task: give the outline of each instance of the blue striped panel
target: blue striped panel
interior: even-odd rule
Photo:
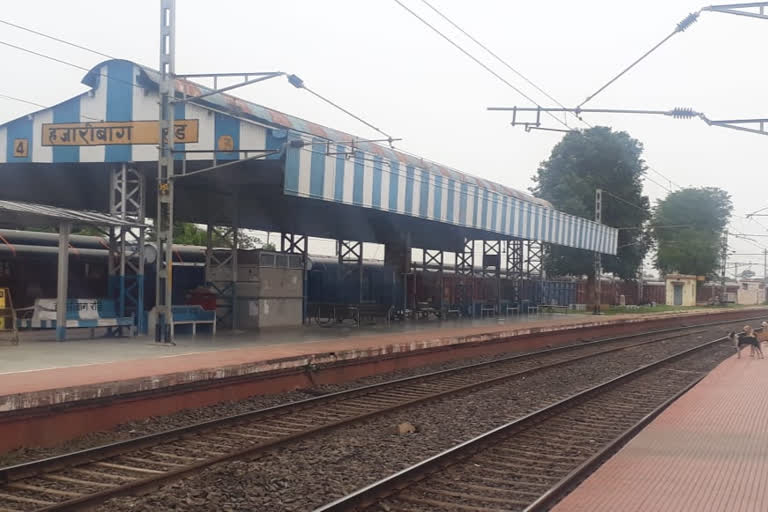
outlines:
[[[553,242],[559,244],[563,244],[562,229],[562,215],[557,211],[555,221],[555,235],[553,238]]]
[[[447,222],[458,223],[454,217],[455,190],[455,180],[448,178],[447,202],[446,213],[446,218]]]
[[[552,210],[547,210],[547,242],[551,242],[554,235],[555,225],[555,212]]]
[[[407,214],[413,215],[413,197],[414,179],[415,171],[413,166],[407,166],[406,169],[405,199],[405,210]]]
[[[523,201],[514,200],[517,204],[517,208],[515,211],[517,214],[517,231],[516,235],[520,238],[524,238],[525,234],[525,230],[523,227],[523,222],[525,219],[525,212],[523,209]]]
[[[236,151],[240,146],[240,121],[227,115],[215,113],[215,125],[214,129],[215,135],[214,145],[218,148],[218,144],[221,138],[227,136],[231,137],[233,142],[233,146]],[[216,160],[235,160],[240,157],[237,151],[228,152],[216,151]],[[297,163],[299,148],[293,148],[297,155]],[[298,185],[296,189],[298,192]]]
[[[482,189],[481,199],[482,203],[481,208],[481,214],[480,227],[483,229],[488,229],[488,195],[489,193],[487,189]]]
[[[391,168],[389,187],[389,211],[397,211],[399,180],[400,175],[399,172],[399,163],[396,161],[390,161],[390,170]]]
[[[313,139],[312,150],[310,164],[310,197],[317,198],[323,198],[324,183],[325,177],[325,159],[326,145],[319,139]]]
[[[469,191],[468,190],[468,184],[463,182],[460,185],[459,210],[459,223],[462,225],[468,225],[467,218],[468,213],[467,210],[467,204]]]
[[[33,138],[33,121],[28,116],[11,122],[7,124],[6,137],[7,137],[6,160],[8,163],[17,162],[28,162],[32,160]],[[14,157],[14,151],[15,143],[20,143],[20,139],[26,139],[27,143],[27,157]]]
[[[337,156],[336,154],[335,178],[334,189],[334,200],[338,202],[343,202],[344,179],[345,177],[345,164],[346,160],[344,154],[344,146],[338,144],[336,147]]]
[[[420,195],[419,212],[419,216],[424,218],[428,218],[429,212],[429,187],[431,186],[430,179],[430,174],[425,170],[421,171]]]
[[[508,204],[508,197],[504,195],[502,200],[501,217],[501,221],[500,232],[506,234],[507,232],[507,226]]]
[[[490,226],[491,230],[496,230],[497,223],[498,217],[498,210],[499,196],[494,193],[490,194],[492,200],[490,206],[492,210],[491,219],[491,224]]]
[[[375,155],[373,164],[372,181],[372,207],[377,208],[381,208],[382,179],[382,158]]]
[[[52,108],[53,114],[53,123],[80,123],[80,97],[77,97]],[[52,151],[52,161],[55,163],[74,163],[79,162],[80,146],[53,146]]]
[[[299,190],[299,170],[300,148],[286,146],[284,172],[284,191],[294,194],[298,194]]]
[[[474,199],[473,203],[473,207],[472,226],[474,227],[478,227],[478,216],[480,197],[480,191],[478,187],[474,186],[472,192]]]
[[[107,90],[106,121],[131,121],[133,108],[133,74],[134,68],[132,62],[113,60],[107,62],[106,71],[107,78],[106,82]],[[106,145],[105,150],[105,162],[127,162],[132,160],[132,145]]]
[[[541,235],[539,230],[541,223],[540,219],[541,213],[541,207],[537,205],[533,209],[534,219],[533,238],[537,240],[541,240]]]
[[[97,327],[98,325],[98,319],[79,319],[78,322],[78,327]]]
[[[533,219],[534,214],[532,206],[530,203],[525,203],[524,205],[526,212],[526,217],[525,236],[528,240],[533,238],[533,233],[532,229]]]
[[[179,120],[185,119],[186,115],[186,103],[180,102],[178,103],[174,103],[174,119]],[[177,151],[183,151],[186,147],[186,143],[178,143],[174,142],[173,149]],[[174,153],[174,160],[183,160],[185,155],[182,153]]]
[[[510,212],[510,219],[508,229],[508,233],[514,236],[517,232],[518,221],[517,223],[518,215],[518,210],[517,212],[518,205],[518,201],[514,198],[510,198],[509,204]]]
[[[356,205],[363,205],[364,173],[364,153],[361,151],[356,151],[354,157],[354,166],[353,189],[353,203]]]
[[[603,227],[600,230],[599,242],[599,246],[598,251],[601,252],[605,252],[605,239],[606,231]]]
[[[583,219],[579,219],[580,228],[579,239],[579,246],[581,247],[585,247],[586,245],[586,223]]]
[[[266,138],[266,149],[273,151],[282,150],[287,139],[287,131],[285,130],[271,128],[266,130],[267,131]],[[268,156],[266,159],[275,160],[281,159],[283,157],[279,152]]]
[[[442,212],[442,195],[443,191],[442,188],[443,176],[435,174],[434,177],[434,211],[433,215],[435,220],[441,220]]]

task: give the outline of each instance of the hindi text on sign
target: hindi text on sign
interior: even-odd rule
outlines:
[[[159,121],[127,121],[125,122],[99,122],[42,124],[42,146],[79,146],[140,144],[159,144]],[[191,120],[178,120],[174,122],[174,143],[198,143],[199,122],[196,118]]]

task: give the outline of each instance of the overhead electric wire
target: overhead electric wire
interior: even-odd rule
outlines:
[[[52,107],[50,107],[33,101],[27,100],[17,97],[4,94],[0,94],[0,98],[2,98],[19,102],[39,107],[43,109],[48,109]],[[85,115],[81,113],[80,116],[82,118],[91,120],[96,121],[102,121],[102,119],[97,118]]]
[[[480,60],[422,17],[399,0],[393,0],[409,13],[420,21],[480,66],[516,92],[535,105],[541,107],[538,103],[502,76]],[[565,122],[550,112],[548,112],[548,115],[567,128],[571,129]]]
[[[420,0],[426,5],[447,22],[501,63],[503,65],[545,96],[559,106],[564,107],[564,105],[546,91],[508,63],[496,53],[460,26],[454,21],[434,6],[427,0]],[[589,124],[578,116],[574,115],[577,119],[590,126]]]
[[[85,71],[89,73],[93,71],[93,69],[89,68],[61,59],[20,46],[0,40],[0,44],[26,53],[30,54],[68,66]],[[142,88],[135,83],[112,77],[111,77],[105,73],[95,73],[98,75],[110,80],[112,80],[139,88]]]
[[[8,95],[4,94],[0,94],[0,98],[2,98],[19,102],[39,107],[44,109],[48,108],[50,108],[46,106],[36,102],[27,100],[13,96]]]
[[[677,25],[674,31],[667,36],[624,69],[593,93],[586,98],[582,103],[578,105],[579,108],[591,100],[620,78],[670,39],[676,34],[684,31],[698,19],[700,11],[690,14]]]
[[[88,47],[47,34],[10,22],[6,20],[0,19],[0,23],[25,31],[42,37],[86,51],[110,59],[118,59],[115,57],[110,55],[93,49]]]

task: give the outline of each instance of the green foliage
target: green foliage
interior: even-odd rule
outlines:
[[[586,218],[594,219],[595,190],[599,188],[625,200],[621,201],[607,194],[603,196],[603,223],[615,227],[630,228],[619,231],[617,256],[602,255],[603,269],[624,279],[634,278],[651,244],[650,238],[642,226],[651,216],[649,199],[642,194],[642,180],[646,167],[641,157],[643,148],[641,143],[624,132],[615,132],[607,127],[595,127],[587,130],[567,133],[553,149],[549,159],[542,162],[534,179],[536,184],[531,190],[536,196],[549,201],[560,211]],[[558,275],[582,275],[593,276],[593,254],[587,251],[560,246],[552,245],[544,261],[545,269],[550,273]]]
[[[262,249],[266,251],[270,251],[275,252],[276,250],[276,248],[274,244],[270,242],[269,242],[262,244]]]
[[[184,245],[203,246],[207,246],[207,230],[193,223],[179,222],[175,222],[173,229],[173,240],[174,244]],[[252,249],[258,247],[261,243],[260,239],[255,236],[249,235],[241,231],[239,235],[239,247],[243,249]],[[232,245],[232,237],[229,233],[225,238],[216,229],[212,235],[212,243],[214,247],[226,247]],[[154,227],[149,227],[147,236],[149,240],[153,240],[155,236]]]
[[[687,188],[670,193],[666,198],[657,202],[653,219],[653,236],[657,245],[657,252],[655,266],[663,273],[677,272],[687,274],[709,276],[715,273],[719,266],[720,241],[722,234],[728,223],[733,207],[729,194],[718,188],[708,187],[704,188]]]

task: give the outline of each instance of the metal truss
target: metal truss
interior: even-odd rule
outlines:
[[[304,235],[299,235],[291,233],[281,233],[281,252],[293,254],[298,254],[306,257],[308,254],[308,236]]]
[[[422,269],[426,272],[437,272],[442,273],[444,270],[444,252],[440,250],[423,249],[422,254]]]
[[[133,315],[136,327],[140,333],[146,333],[147,329],[144,317],[145,243],[145,229],[138,227],[124,228],[110,228],[108,245],[109,296],[116,299],[119,316]],[[135,221],[143,225],[145,221],[146,211],[146,178],[137,170],[123,164],[120,168],[112,168],[110,176],[110,212],[112,216],[125,220]]]
[[[216,314],[218,323],[223,326],[229,326],[233,329],[238,328],[237,297],[239,234],[239,194],[234,190],[233,195],[233,206],[232,227],[218,227],[209,222],[207,227],[205,273],[206,279],[206,286],[213,290],[217,297],[217,305]],[[223,247],[214,248],[214,234]]]
[[[483,277],[495,277],[500,278],[501,272],[501,240],[483,240],[483,250],[482,273]]]
[[[520,299],[520,290],[521,282],[524,277],[524,261],[523,240],[508,240],[506,248],[506,278],[513,282],[512,289],[513,295],[511,298],[512,302],[517,303]]]
[[[463,276],[471,276],[475,271],[475,240],[464,240],[464,251],[456,253],[456,274]]]
[[[542,266],[544,250],[544,246],[541,242],[535,241],[528,241],[527,244],[526,271],[526,276],[530,279],[543,279],[543,271]]]
[[[363,298],[363,242],[358,241],[338,240],[337,245],[339,276],[339,285],[340,287],[344,280],[349,275],[357,272],[359,284],[358,302],[362,302]],[[354,265],[356,269],[349,269],[345,268]]]

